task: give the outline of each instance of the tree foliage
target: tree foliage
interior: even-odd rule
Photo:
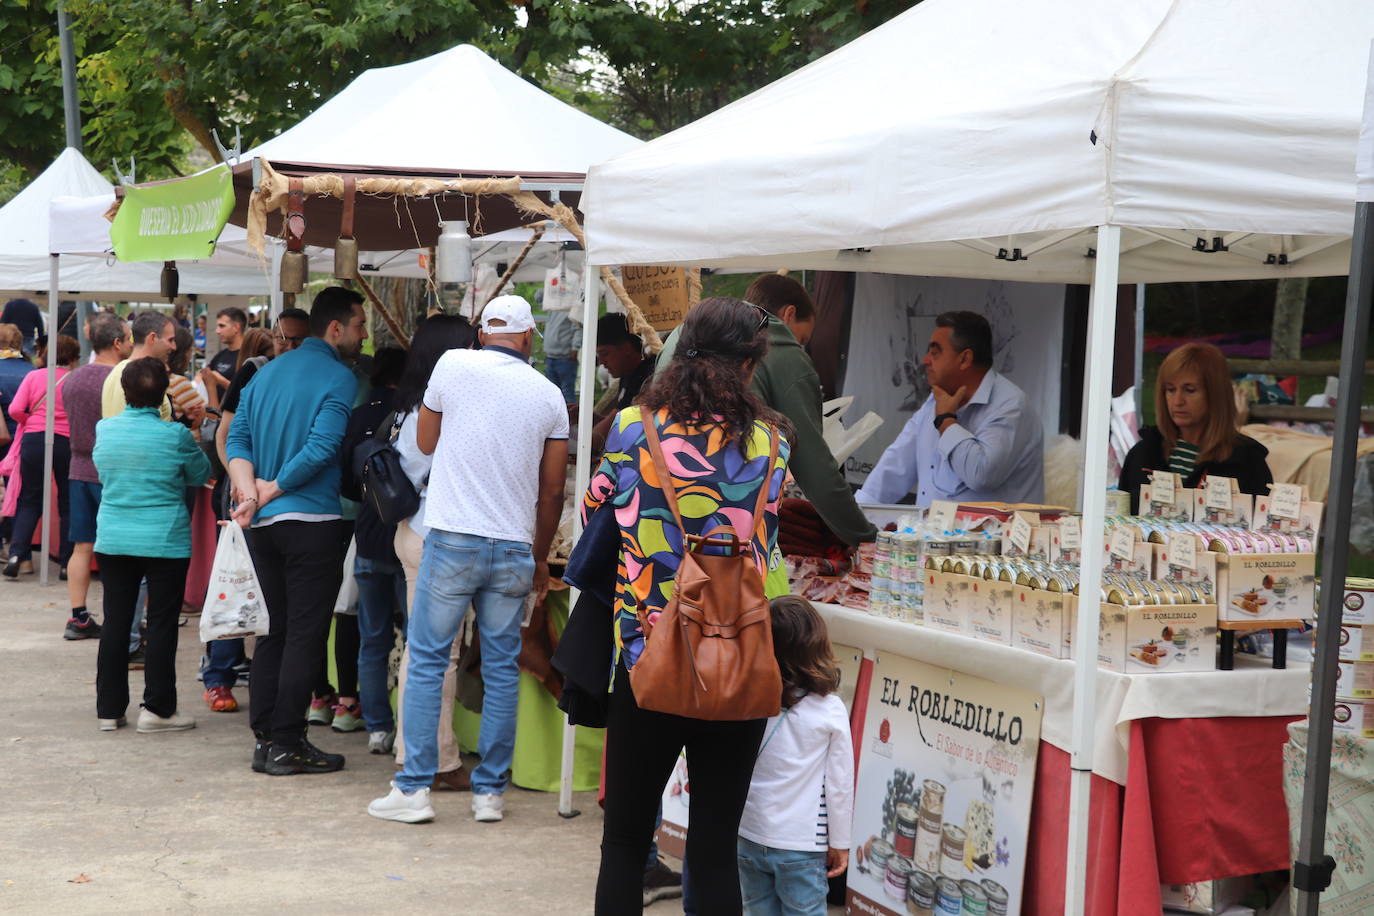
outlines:
[[[649,137],[687,123],[803,65],[912,5],[911,0],[451,0],[437,3],[418,0],[66,0],[77,41],[84,138],[90,159],[101,167],[113,156],[137,156],[140,178],[155,178],[185,170],[192,149],[215,156],[212,129],[226,142],[239,126],[246,148],[295,124],[366,69],[408,62],[467,41],[549,91],[640,136]],[[62,148],[63,136],[55,0],[0,0],[0,175],[33,176]]]

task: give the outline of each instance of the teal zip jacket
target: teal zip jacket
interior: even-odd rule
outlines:
[[[754,373],[753,390],[765,404],[788,418],[793,425],[789,470],[804,494],[830,529],[839,539],[852,546],[875,539],[876,529],[859,508],[851,490],[823,437],[822,392],[819,377],[809,356],[785,323],[772,316],[769,320],[769,350]],[[656,371],[661,372],[673,358],[680,329],[675,329],[666,341],[657,361]]]
[[[299,348],[277,357],[260,369],[244,389],[227,438],[226,455],[230,460],[243,459],[253,462],[255,477],[275,482],[283,492],[255,514],[255,522],[286,513],[340,516],[341,471],[339,450],[358,386],[352,373],[331,346],[318,337],[308,337]]]
[[[111,555],[167,558],[189,558],[192,551],[190,519],[185,502],[185,488],[202,486],[211,475],[211,465],[187,427],[162,420],[158,408],[128,408],[119,415],[98,421],[92,457],[102,485],[101,503],[97,520],[96,552]]]

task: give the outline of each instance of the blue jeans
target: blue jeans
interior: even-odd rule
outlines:
[[[406,760],[394,783],[406,793],[430,786],[437,770],[437,734],[444,674],[448,666],[450,649],[470,604],[475,608],[477,629],[481,640],[481,671],[485,691],[478,749],[481,761],[470,777],[474,794],[503,794],[513,755],[519,675],[518,665],[524,604],[533,582],[535,563],[530,545],[432,529],[426,540],[407,631],[410,653],[404,702]]]
[[[357,621],[359,631],[358,676],[359,696],[368,731],[390,732],[396,728],[387,683],[389,654],[395,642],[393,624],[395,610],[405,608],[405,577],[399,563],[356,556],[354,574],[358,590]]]
[[[545,376],[559,387],[567,404],[577,403],[576,390],[576,382],[578,362],[575,357],[559,357],[546,355]]]
[[[243,638],[212,640],[208,649],[206,665],[202,675],[203,684],[206,689],[221,687],[233,688],[236,684],[237,674],[235,667],[245,659],[245,644]]]
[[[740,836],[737,848],[742,897],[746,916],[825,916],[827,909],[826,853],[822,851],[799,851],[779,849],[763,846]]]

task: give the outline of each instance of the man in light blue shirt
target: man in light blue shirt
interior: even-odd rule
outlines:
[[[859,503],[892,504],[914,490],[918,507],[928,507],[934,499],[964,502],[996,501],[1040,503],[1044,492],[1042,427],[1039,417],[1027,403],[1025,392],[992,368],[992,335],[987,319],[977,313],[962,311],[939,314],[923,363],[933,393],[909,421],[879,461],[856,496]]]

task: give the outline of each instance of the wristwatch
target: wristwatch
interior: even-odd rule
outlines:
[[[947,419],[957,419],[956,413],[950,412],[935,415],[933,420],[933,424],[936,429],[939,430],[942,423]]]

